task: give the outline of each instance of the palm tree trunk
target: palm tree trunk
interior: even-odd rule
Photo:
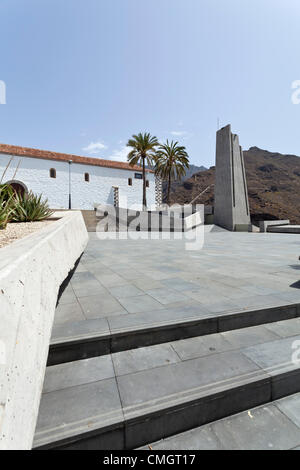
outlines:
[[[168,183],[167,198],[167,205],[169,205],[170,197],[171,181],[171,171],[168,176]]]
[[[143,189],[143,210],[145,210],[147,209],[146,192],[146,182],[145,165],[145,158],[143,157]]]

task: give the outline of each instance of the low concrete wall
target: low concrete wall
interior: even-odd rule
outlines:
[[[296,234],[300,234],[300,225],[282,225],[278,226],[270,226],[272,227],[268,228],[268,232],[273,233],[279,233]]]
[[[81,212],[72,211],[54,214],[61,218],[43,229],[0,249],[0,443],[0,449],[31,449],[42,388],[55,309],[59,287],[83,251],[88,241],[88,236]]]
[[[269,226],[287,225],[291,224],[289,220],[272,220],[270,221],[260,221],[259,225],[261,233],[262,232],[267,232]]]

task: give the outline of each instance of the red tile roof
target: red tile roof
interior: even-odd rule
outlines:
[[[123,162],[118,162],[110,160],[106,160],[99,158],[95,158],[79,156],[71,154],[67,154],[50,151],[17,146],[2,144],[0,142],[0,154],[7,154],[11,155],[28,157],[48,160],[69,162],[70,160],[74,163],[81,164],[104,167],[120,169],[134,171],[142,171],[142,168],[136,165],[134,166],[130,166],[129,163]],[[151,170],[145,170],[148,172],[154,172]]]

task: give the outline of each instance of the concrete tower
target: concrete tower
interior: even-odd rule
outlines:
[[[215,224],[232,231],[236,230],[236,225],[246,225],[250,224],[250,217],[248,196],[246,178],[245,173],[243,151],[239,144],[239,140],[237,135],[231,133],[231,126],[229,125],[217,131],[216,148],[216,172],[215,191],[214,222]]]

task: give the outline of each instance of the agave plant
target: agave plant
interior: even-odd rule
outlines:
[[[22,222],[41,221],[47,218],[52,215],[53,211],[50,210],[47,199],[42,201],[42,195],[36,195],[30,191],[30,192],[22,194],[15,192],[13,199],[11,217],[11,222]]]
[[[0,229],[5,229],[7,224],[9,221],[11,217],[12,209],[12,204],[11,204],[13,196],[13,192],[11,187],[3,184],[1,184],[0,187]]]

